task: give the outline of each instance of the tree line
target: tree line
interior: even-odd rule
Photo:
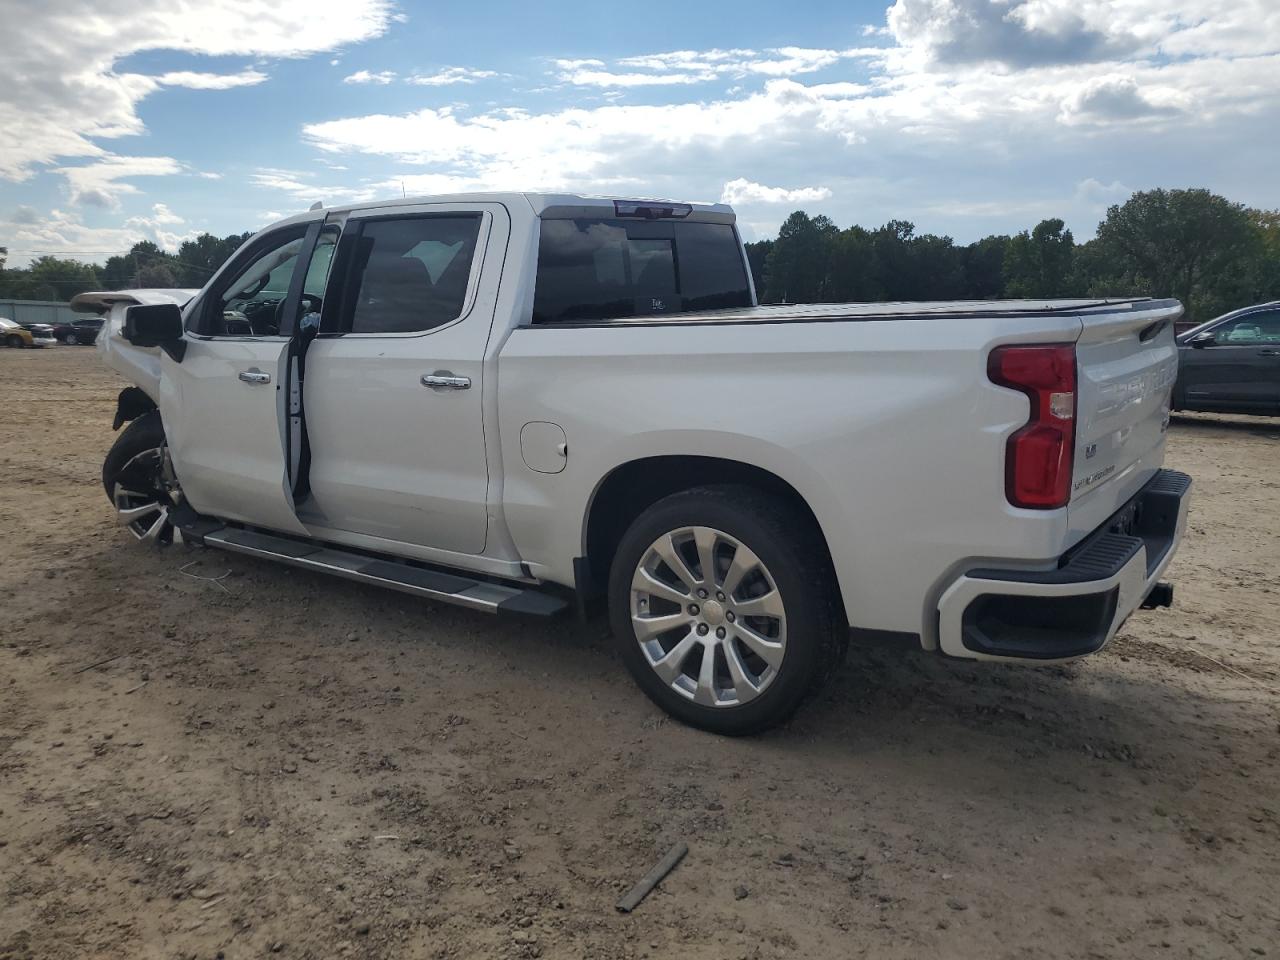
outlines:
[[[1062,219],[1048,219],[1014,235],[992,235],[962,246],[949,237],[916,233],[913,223],[897,219],[874,229],[855,225],[842,230],[826,216],[794,212],[781,227],[777,239],[745,244],[760,301],[776,303],[1133,296],[1175,297],[1183,302],[1189,319],[1203,321],[1240,306],[1280,298],[1280,212],[1251,209],[1203,189],[1160,189],[1134,193],[1125,203],[1110,206],[1094,240],[1078,244]]]
[[[109,257],[102,265],[48,255],[39,257],[24,269],[5,269],[5,249],[0,246],[0,298],[9,299],[67,301],[79,293],[91,290],[136,288],[200,288],[253,232],[220,237],[205,233],[181,243],[176,253],[167,252],[151,241],[139,241],[126,254]]]
[[[1159,189],[1134,193],[1125,203],[1110,206],[1094,240],[1077,244],[1062,219],[1048,219],[1014,235],[992,235],[962,246],[946,236],[916,233],[913,223],[895,219],[877,228],[839,227],[827,217],[798,211],[786,219],[776,239],[745,244],[757,291],[762,302],[822,302],[1131,296],[1176,297],[1186,306],[1189,320],[1205,320],[1239,306],[1280,298],[1280,212],[1251,209],[1203,189]],[[42,255],[25,269],[4,269],[5,251],[0,246],[0,298],[64,301],[85,290],[136,287],[200,287],[251,234],[216,237],[207,233],[182,243],[174,254],[149,241],[137,242],[126,254],[110,257],[101,265]]]

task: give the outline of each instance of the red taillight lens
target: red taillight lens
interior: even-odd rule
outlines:
[[[989,355],[988,378],[996,384],[1018,390],[1029,396],[1031,409],[1029,422],[1009,438],[1006,449],[1006,495],[1012,505],[1025,508],[1050,509],[1066,506],[1070,496],[1075,434],[1074,424],[1076,381],[1075,349],[1073,345],[1000,346]]]

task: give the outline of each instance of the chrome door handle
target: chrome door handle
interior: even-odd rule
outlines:
[[[259,383],[263,384],[270,383],[271,377],[269,373],[263,372],[255,369],[239,372],[238,377],[241,381],[255,384]]]
[[[435,389],[446,389],[465,390],[471,388],[471,379],[467,377],[455,376],[446,370],[435,373],[421,376],[421,385]]]

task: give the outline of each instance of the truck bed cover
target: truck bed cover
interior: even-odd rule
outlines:
[[[620,325],[633,326],[663,325],[826,322],[907,319],[914,317],[1033,316],[1149,311],[1165,308],[1181,314],[1181,305],[1175,300],[1139,297],[1119,299],[1014,300],[899,302],[863,302],[855,303],[774,305],[604,319],[585,319],[547,324],[556,327]]]

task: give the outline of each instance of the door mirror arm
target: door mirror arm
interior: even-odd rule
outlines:
[[[149,348],[159,347],[176,362],[181,363],[185,355],[186,346],[181,309],[176,303],[131,306],[125,310],[123,337],[135,346]]]

